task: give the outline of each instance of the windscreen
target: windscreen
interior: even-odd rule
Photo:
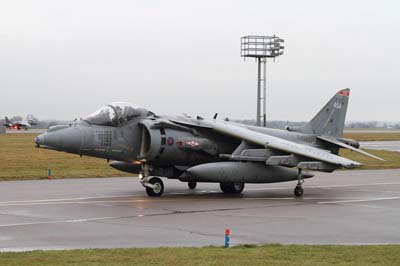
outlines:
[[[85,118],[83,119],[86,121],[91,124],[95,125],[110,126],[116,126],[118,125],[116,112],[114,110],[111,106],[104,106],[96,111]]]
[[[118,117],[119,123],[122,124],[135,118],[136,117],[140,116],[144,113],[145,109],[135,106],[132,104],[124,102],[115,102],[110,104],[110,106],[112,106],[116,112]]]
[[[96,125],[108,126],[112,126],[116,127],[117,126],[122,125],[132,120],[137,117],[141,117],[151,113],[145,109],[126,102],[114,102],[110,104],[101,108],[95,112],[83,119],[91,124]]]

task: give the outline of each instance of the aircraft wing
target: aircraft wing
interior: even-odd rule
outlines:
[[[200,122],[204,121],[203,120],[202,118],[199,120],[189,119],[191,118],[180,117],[179,119],[175,118],[176,119],[166,118],[172,122],[178,124],[185,126],[209,129],[212,129],[213,127]]]
[[[240,126],[224,122],[216,121],[200,120],[199,124],[209,127],[218,132],[223,134],[263,146],[267,148],[271,148],[302,156],[324,162],[345,167],[346,168],[355,168],[363,166],[361,163],[333,154],[328,151],[321,149],[297,143],[251,130]]]

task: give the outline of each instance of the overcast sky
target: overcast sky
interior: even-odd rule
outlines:
[[[131,102],[160,114],[186,113],[211,117],[216,112],[232,118],[254,118],[256,109],[256,62],[240,58],[240,37],[246,35],[278,35],[285,40],[285,54],[267,65],[268,120],[308,121],[337,90],[348,87],[352,89],[347,121],[373,120],[400,121],[400,4],[396,1],[268,1],[215,1],[156,1],[148,0],[134,1],[42,0],[22,1],[0,1],[0,115],[25,115],[31,113],[40,118],[72,119],[85,116],[108,102],[117,101]]]

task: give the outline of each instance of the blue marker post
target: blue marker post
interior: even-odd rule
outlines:
[[[230,242],[230,229],[226,229],[225,232],[225,248],[229,248]]]
[[[49,167],[48,172],[47,178],[50,179],[51,179],[52,175],[51,177],[52,172],[51,174],[51,170]]]

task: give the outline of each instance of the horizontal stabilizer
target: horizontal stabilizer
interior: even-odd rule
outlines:
[[[330,137],[326,136],[318,136],[317,138],[319,139],[344,148],[357,152],[370,157],[378,160],[385,161],[385,160],[381,158],[371,154],[362,150],[349,145]]]

